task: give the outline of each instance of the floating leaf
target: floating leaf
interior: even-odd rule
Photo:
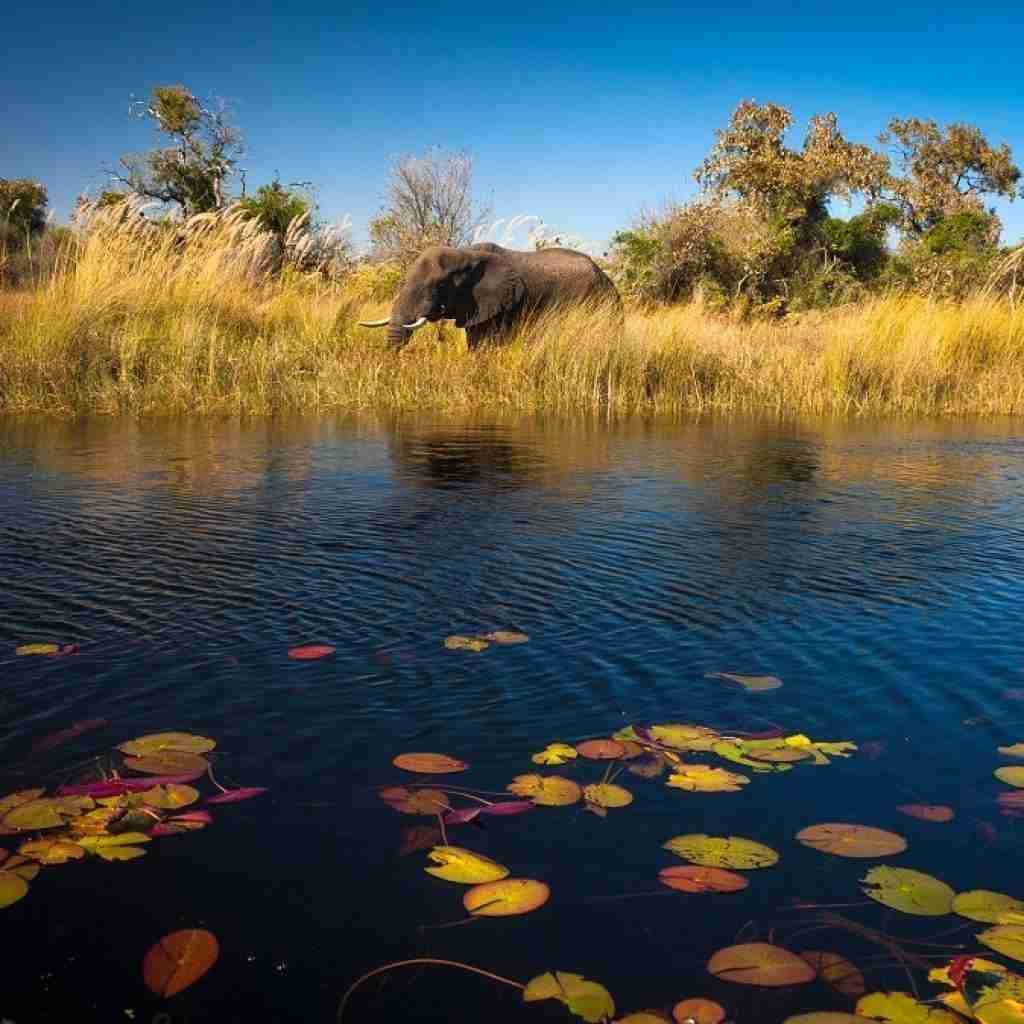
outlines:
[[[181,732],[165,732],[145,735],[118,745],[120,752],[133,756],[141,757],[162,756],[179,753],[194,754],[206,753],[216,748],[216,742],[209,738]]]
[[[146,855],[146,851],[140,847],[124,845],[126,846],[106,847],[100,847],[93,851],[96,855],[105,860],[110,861],[125,861],[135,859]]]
[[[457,635],[453,635],[446,638],[444,645],[447,649],[454,650],[468,650],[474,652],[481,652],[490,645],[487,641],[479,637]]]
[[[677,766],[667,781],[667,786],[694,792],[737,792],[750,781],[748,777],[719,768],[696,764],[688,765],[682,764]]]
[[[752,840],[736,837],[714,837],[704,834],[688,834],[675,837],[662,844],[664,848],[693,863],[704,866],[749,869],[769,867],[778,862],[778,854],[770,848]]]
[[[292,647],[288,651],[288,658],[295,660],[315,660],[323,658],[334,653],[336,649],[334,646],[325,644],[309,644]]]
[[[807,827],[797,833],[796,839],[804,845],[825,852],[845,857],[860,858],[872,858],[897,854],[907,849],[907,842],[897,834],[868,826],[842,823],[827,823]]]
[[[595,760],[611,760],[621,758],[626,752],[624,745],[615,740],[609,739],[594,739],[577,744],[576,749],[579,755],[585,758]]]
[[[41,788],[35,788],[14,792],[0,799],[0,819],[4,818],[6,814],[15,808],[36,800],[43,794],[45,790]]]
[[[813,758],[813,752],[809,749],[783,745],[767,747],[761,749],[753,748],[750,743],[744,743],[743,748],[749,757],[756,761],[762,761],[770,763],[793,763]]]
[[[510,916],[529,912],[546,903],[550,895],[549,887],[544,883],[533,879],[507,878],[501,880],[478,885],[467,891],[463,898],[463,903],[467,911],[477,916]]]
[[[704,674],[708,678],[715,678],[739,684],[750,692],[763,692],[778,689],[783,685],[782,680],[774,676],[755,676],[732,673],[717,672]]]
[[[654,1011],[638,1011],[617,1019],[613,1024],[670,1024],[669,1020],[664,1015]]]
[[[480,635],[479,639],[495,643],[501,645],[515,645],[525,643],[529,641],[529,636],[523,633],[519,632],[504,630],[498,630]]]
[[[832,742],[817,742],[802,734],[785,737],[785,743],[795,748],[808,750],[814,758],[815,764],[820,765],[826,765],[830,763],[826,755],[848,757],[858,749],[856,744],[848,741]]]
[[[911,869],[879,866],[871,869],[862,881],[865,885],[862,890],[868,897],[894,909],[911,914],[923,916],[941,916],[951,912],[955,893],[948,885],[929,875]]]
[[[667,761],[660,754],[652,753],[644,756],[634,763],[629,765],[628,769],[631,773],[644,778],[654,778],[663,774]]]
[[[9,828],[19,831],[32,831],[58,827],[64,824],[64,819],[52,800],[46,799],[38,799],[21,804],[8,812],[3,819],[3,824]]]
[[[536,804],[544,806],[566,806],[578,802],[582,797],[582,790],[576,782],[559,776],[542,776],[534,774],[516,776],[510,784],[506,786],[507,790],[520,796],[528,797]]]
[[[744,984],[773,987],[805,983],[814,979],[816,975],[813,967],[800,957],[781,947],[766,943],[748,943],[730,946],[716,952],[708,962],[707,969],[712,975],[723,980]]]
[[[707,750],[720,739],[719,733],[709,727],[685,723],[653,724],[648,731],[650,736],[659,743],[672,749],[688,751]]]
[[[469,765],[465,762],[455,759],[443,754],[431,753],[405,753],[395,757],[392,762],[397,767],[406,771],[422,774],[442,774],[462,772],[468,769]]]
[[[194,779],[209,769],[209,762],[200,755],[183,751],[166,750],[161,753],[142,757],[127,757],[124,762],[127,768],[139,772],[163,777],[191,773]]]
[[[858,998],[866,993],[867,989],[863,974],[853,963],[836,953],[821,951],[805,950],[798,954],[814,968],[819,978],[832,989],[842,995],[852,999]]]
[[[873,993],[860,999],[855,1007],[858,1017],[868,1017],[894,1024],[962,1024],[961,1018],[947,1010],[920,1003],[907,993],[901,992]]]
[[[1024,918],[1018,921],[1006,915],[1024,915],[1024,902],[1004,894],[986,890],[972,890],[956,894],[952,904],[953,911],[959,915],[975,921],[994,924],[1001,923],[1024,924]]]
[[[25,896],[28,890],[28,886],[25,880],[13,872],[5,870],[0,870],[0,909],[10,906]]]
[[[713,752],[727,760],[749,767],[758,772],[781,771],[789,770],[793,766],[786,764],[779,764],[775,765],[757,761],[745,756],[743,749],[739,744],[731,741],[718,741],[712,747]]]
[[[533,801],[503,801],[480,806],[480,813],[485,815],[500,816],[510,816],[533,810],[536,805]]]
[[[379,792],[380,798],[396,810],[402,813],[418,815],[434,815],[450,810],[449,798],[443,791],[431,789],[410,790],[404,787],[389,787]]]
[[[451,825],[468,823],[480,815],[483,805],[475,805],[475,806],[456,809],[450,812],[444,816],[443,821],[445,825]]]
[[[199,797],[198,791],[191,787],[183,785],[169,785],[167,786],[156,786],[139,794],[141,798],[146,804],[160,809],[173,810],[188,806],[197,801]]]
[[[38,875],[41,869],[39,863],[20,863],[18,864],[10,864],[3,869],[16,875],[26,881],[31,881]]]
[[[633,795],[627,790],[615,784],[602,783],[589,785],[584,788],[583,793],[585,800],[589,803],[604,808],[620,808],[633,803]]]
[[[897,810],[904,814],[919,820],[940,823],[952,821],[956,813],[948,806],[938,805],[908,804],[910,805],[898,805]]]
[[[69,823],[73,833],[84,835],[97,835],[106,833],[110,824],[122,813],[122,809],[116,807],[102,807],[74,819]]]
[[[216,796],[206,799],[205,804],[222,804],[239,802],[253,798],[267,792],[267,787],[248,787],[225,791]]]
[[[1024,788],[1024,766],[1014,766],[1012,767],[1004,767],[997,769],[994,773],[997,778],[1013,787]]]
[[[505,878],[510,874],[509,869],[485,856],[457,846],[437,846],[428,855],[429,859],[441,866],[424,868],[427,873],[448,881],[476,885],[481,883],[495,881]]]
[[[1020,742],[1015,744],[1007,746],[1001,746],[997,748],[998,752],[1007,756],[1016,757],[1024,757],[1024,742]]]
[[[838,1011],[819,1011],[791,1016],[786,1018],[783,1024],[863,1024],[865,1018],[861,1016]]]
[[[58,839],[41,839],[20,844],[18,853],[39,863],[49,865],[66,863],[71,860],[80,859],[85,856],[85,849],[77,843]]]
[[[432,847],[442,841],[442,835],[439,828],[432,826],[410,826],[401,830],[402,842],[398,852],[400,857]]]
[[[1024,924],[1001,924],[984,931],[976,936],[977,940],[984,945],[1018,961],[1024,961]]]
[[[566,1005],[573,1014],[592,1024],[609,1020],[615,1014],[615,1006],[611,996],[604,987],[577,974],[557,971],[536,977],[527,984],[523,992],[523,1001],[528,1002],[550,999],[557,999]]]
[[[19,656],[50,656],[59,654],[61,649],[59,644],[52,643],[30,643],[17,646],[14,653]]]
[[[143,962],[143,978],[147,987],[157,995],[168,998],[188,987],[209,971],[219,956],[219,945],[215,936],[208,931],[197,929],[186,929],[166,935],[148,951]]]
[[[720,868],[691,865],[679,865],[666,868],[659,872],[659,881],[664,885],[675,890],[692,893],[725,893],[738,891],[747,887],[749,881],[739,874]]]
[[[174,816],[156,825],[148,833],[154,837],[180,834],[200,830],[212,822],[212,817],[208,812],[201,810]]]
[[[677,1003],[673,1009],[673,1017],[677,1024],[721,1024],[726,1018],[726,1010],[716,1002],[702,998],[688,998]]]
[[[140,832],[125,832],[112,835],[82,836],[77,839],[78,844],[91,852],[117,847],[150,842],[150,836]]]
[[[548,745],[544,750],[532,755],[531,759],[535,764],[550,765],[561,765],[577,757],[577,752],[575,748],[569,745],[561,743],[554,743]]]
[[[946,967],[934,969],[929,973],[929,979],[959,989],[938,998],[950,1008],[968,1017],[974,1017],[983,1024],[1020,1024],[1024,1017],[1024,977],[1011,972],[1002,964],[979,957],[958,957]]]

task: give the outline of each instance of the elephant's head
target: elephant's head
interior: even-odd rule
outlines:
[[[362,322],[364,326],[387,327],[387,340],[399,348],[408,341],[412,331],[425,323],[454,318],[457,327],[474,326],[513,310],[524,300],[525,288],[522,280],[499,246],[461,247],[434,246],[424,251],[409,269],[388,319],[371,322]]]

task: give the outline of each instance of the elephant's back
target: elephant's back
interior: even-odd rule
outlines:
[[[561,294],[573,294],[579,296],[597,295],[608,292],[617,293],[614,284],[596,262],[585,253],[565,248],[549,247],[526,255],[529,267],[544,279],[559,281]]]

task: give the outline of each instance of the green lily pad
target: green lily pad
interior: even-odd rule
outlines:
[[[940,916],[950,913],[953,907],[954,891],[942,881],[924,873],[910,869],[885,866],[878,866],[871,869],[861,881],[865,883],[863,890],[868,897],[887,906],[905,913],[923,916]]]
[[[1024,901],[1000,893],[984,890],[972,890],[957,894],[953,902],[953,911],[959,915],[975,921],[994,924],[1024,924]]]
[[[737,837],[715,837],[704,834],[688,834],[674,837],[661,845],[689,862],[703,866],[748,869],[769,867],[777,863],[779,856],[776,851],[755,841]]]

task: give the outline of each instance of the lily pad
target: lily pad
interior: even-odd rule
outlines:
[[[776,864],[779,858],[777,852],[764,845],[752,840],[736,837],[715,837],[704,834],[685,834],[673,838],[662,844],[664,848],[693,863],[704,866],[746,869],[765,868]]]
[[[457,635],[453,635],[446,638],[444,645],[447,649],[454,650],[467,650],[478,653],[486,649],[489,645],[488,641],[478,637]]]
[[[913,818],[920,820],[938,823],[945,823],[951,821],[955,818],[955,813],[952,808],[942,805],[909,804],[896,806],[898,811]]]
[[[466,892],[463,898],[464,908],[475,916],[509,916],[527,913],[543,905],[549,899],[550,889],[545,883],[532,879],[506,878],[501,880],[477,885]]]
[[[953,900],[952,909],[958,915],[979,922],[995,924],[1005,923],[1012,924],[1024,924],[1024,901],[996,892],[985,890],[972,890],[957,894]]]
[[[648,731],[651,737],[659,743],[673,749],[686,751],[701,750],[708,750],[712,744],[721,738],[717,732],[709,727],[684,723],[653,724]]]
[[[818,1011],[816,1012],[804,1013],[792,1016],[786,1018],[783,1024],[864,1024],[865,1018],[861,1016],[840,1011]]]
[[[755,771],[761,772],[780,771],[790,770],[792,766],[788,764],[772,764],[751,759],[745,755],[744,750],[738,743],[727,740],[720,740],[713,745],[712,750],[719,756],[734,763],[744,765],[751,768]]]
[[[1016,924],[1000,924],[981,933],[976,936],[977,940],[986,946],[1015,960],[1024,961],[1024,925]]]
[[[686,1024],[690,1022],[694,1024],[720,1024],[726,1019],[726,1011],[719,1003],[703,998],[688,998],[677,1003],[673,1009],[673,1019],[679,1024]]]
[[[33,831],[62,826],[64,822],[64,818],[59,812],[53,801],[48,799],[38,799],[21,804],[8,812],[3,819],[3,824],[9,828],[21,831]]]
[[[0,819],[4,818],[8,812],[22,805],[38,799],[46,791],[42,788],[36,788],[18,791],[7,795],[0,799]]]
[[[516,776],[506,789],[517,795],[530,798],[534,803],[544,806],[567,806],[578,802],[582,797],[582,791],[579,785],[572,780],[557,776],[542,776],[534,774]]]
[[[1024,758],[1024,742],[1020,742],[1009,746],[1001,746],[997,748],[998,752],[1004,755],[1014,757]]]
[[[157,786],[152,789],[144,791],[139,795],[147,805],[161,809],[174,810],[191,805],[199,799],[199,792],[192,787],[186,785],[172,784],[163,786]]]
[[[796,839],[804,845],[820,851],[845,857],[860,858],[873,858],[898,854],[908,849],[906,841],[899,835],[869,826],[844,823],[827,823],[807,827],[797,833]]]
[[[405,753],[395,757],[392,762],[397,767],[406,771],[422,774],[445,774],[461,772],[467,770],[469,766],[466,762],[442,754],[432,753]]]
[[[529,636],[520,632],[505,630],[497,630],[480,635],[481,639],[501,645],[517,645],[529,642]]]
[[[588,785],[584,788],[583,793],[584,799],[589,803],[605,808],[619,808],[629,805],[634,801],[631,793],[622,787],[612,784],[604,783]]]
[[[485,856],[460,847],[450,846],[436,846],[427,856],[439,866],[424,868],[427,873],[439,878],[449,881],[474,885],[495,881],[505,878],[510,874],[509,869]]]
[[[727,869],[694,865],[678,865],[665,868],[659,872],[659,881],[664,885],[675,890],[692,893],[726,893],[740,891],[748,886],[748,879]]]
[[[334,646],[325,644],[308,644],[293,647],[288,650],[288,658],[295,660],[316,660],[333,654],[336,648]]]
[[[707,969],[712,975],[724,980],[742,984],[775,987],[806,983],[812,981],[816,975],[814,968],[799,956],[781,947],[766,943],[747,943],[730,946],[716,952],[708,962]]]
[[[780,678],[773,676],[758,676],[721,672],[705,673],[706,678],[714,678],[736,683],[750,692],[764,692],[774,690],[782,687],[783,683]]]
[[[10,871],[0,869],[0,909],[10,906],[25,896],[28,891],[28,886],[25,880],[18,875]]]
[[[71,860],[82,859],[85,855],[85,849],[77,843],[59,839],[41,839],[23,843],[19,848],[19,853],[41,864],[52,865],[65,863]]]
[[[19,656],[50,656],[58,654],[61,650],[60,645],[53,643],[30,643],[17,646],[14,653]]]
[[[997,769],[994,773],[997,778],[1013,787],[1024,788],[1024,766],[1014,766],[1012,767],[1004,767]]]
[[[798,954],[815,969],[819,978],[829,987],[843,996],[854,999],[864,995],[867,990],[864,974],[852,963],[838,954],[824,951],[804,950]]]
[[[931,876],[911,869],[879,866],[871,869],[861,881],[866,884],[861,888],[869,898],[902,912],[922,916],[942,916],[952,911],[955,893],[947,884]]]
[[[806,748],[788,746],[784,744],[780,746],[767,747],[760,749],[750,749],[751,744],[744,744],[743,747],[746,751],[748,756],[754,760],[772,763],[793,763],[813,758],[813,752]]]
[[[534,763],[544,765],[560,765],[576,758],[577,754],[575,747],[562,743],[554,743],[548,745],[545,749],[532,755],[531,759]]]
[[[401,813],[417,815],[434,815],[450,810],[450,799],[443,791],[431,789],[422,789],[410,790],[404,787],[389,787],[382,790],[378,794],[382,800]]]
[[[608,739],[595,739],[582,742],[576,745],[576,750],[581,757],[594,760],[612,760],[621,758],[626,752],[625,746],[616,740]]]
[[[666,785],[673,788],[678,788],[692,792],[737,792],[750,781],[749,777],[722,769],[700,764],[679,764],[674,770],[667,781]]]
[[[165,732],[163,733],[149,734],[121,744],[117,748],[123,753],[137,757],[162,756],[169,753],[203,754],[216,748],[216,742],[209,738],[181,732]]]
[[[872,993],[860,999],[855,1007],[858,1016],[871,1018],[892,1024],[962,1024],[961,1018],[947,1010],[927,1005],[919,1002],[906,992],[890,992],[888,993]]]
[[[143,962],[143,978],[148,988],[160,997],[169,998],[194,983],[209,971],[219,956],[219,943],[211,932],[199,929],[186,929],[166,935],[148,951]]]
[[[145,833],[135,832],[125,832],[111,835],[85,836],[78,837],[76,841],[80,846],[92,852],[111,849],[116,847],[127,846],[150,842],[151,837]]]
[[[142,773],[163,776],[171,776],[196,772],[201,774],[208,770],[209,762],[201,755],[184,751],[166,749],[157,754],[135,757],[127,757],[124,762],[126,768]]]
[[[523,1002],[530,1002],[555,999],[565,1004],[573,1014],[592,1024],[610,1020],[615,1013],[615,1005],[610,994],[604,987],[577,974],[558,971],[541,975],[531,980],[523,990]]]

